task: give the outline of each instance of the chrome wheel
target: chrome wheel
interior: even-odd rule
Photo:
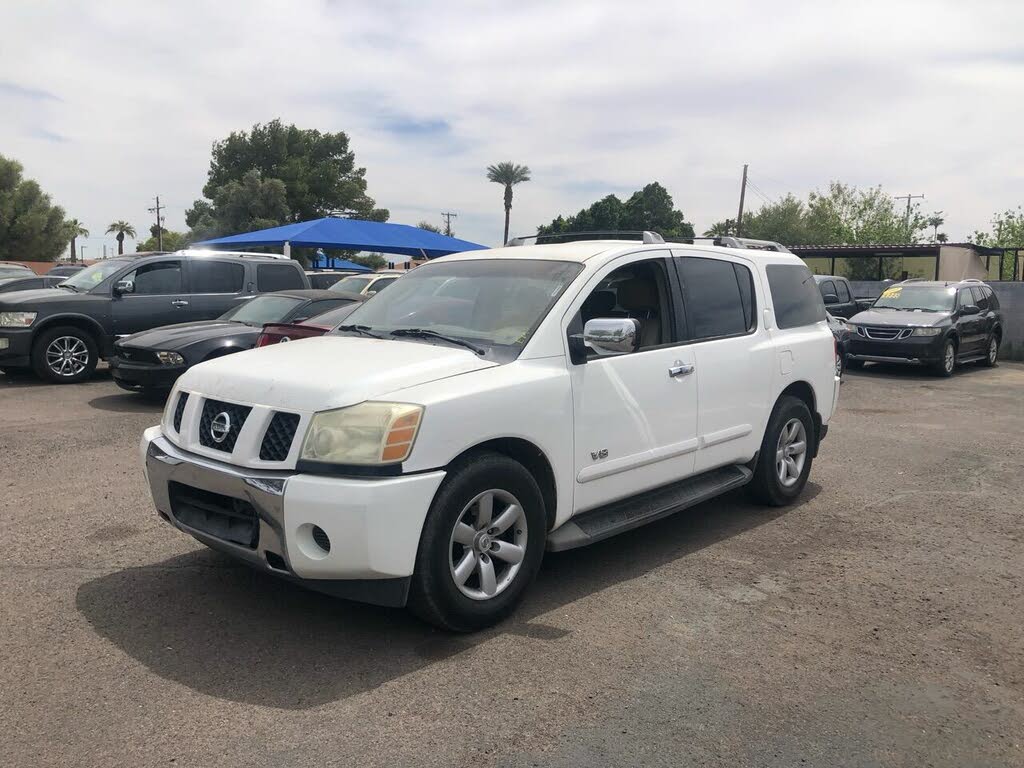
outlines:
[[[511,494],[503,490],[493,489],[479,494],[466,505],[458,517],[450,538],[450,574],[461,593],[474,600],[488,600],[500,594],[511,585],[520,569],[526,552],[528,528],[526,515],[520,502]]]
[[[87,368],[89,360],[89,351],[85,343],[80,338],[73,336],[58,336],[48,345],[45,352],[45,358],[47,366],[55,375],[63,377],[72,377],[80,374]]]
[[[797,483],[802,473],[807,455],[807,441],[806,430],[803,423],[800,419],[794,418],[788,421],[780,432],[776,454],[776,468],[778,480],[783,487],[790,487]]]
[[[990,341],[988,353],[988,360],[990,365],[994,365],[997,359],[998,349],[998,344],[997,340],[993,337]]]
[[[945,372],[950,374],[953,372],[955,365],[955,349],[953,343],[947,343],[945,350],[943,364]]]

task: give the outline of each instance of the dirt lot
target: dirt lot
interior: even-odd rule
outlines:
[[[169,528],[152,511],[137,457],[138,435],[158,419],[158,407],[117,390],[108,378],[63,389],[0,375],[0,660],[0,764],[12,766],[515,766],[738,765],[1018,766],[1024,764],[1024,541],[1024,365],[1004,364],[995,370],[967,369],[948,381],[895,369],[849,375],[834,423],[801,505],[767,513],[735,495],[587,549],[549,557],[530,596],[513,621],[475,637],[452,637],[433,631],[401,612],[335,601],[252,573]]]

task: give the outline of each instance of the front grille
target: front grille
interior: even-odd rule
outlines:
[[[177,401],[173,417],[173,427],[176,432],[180,433],[182,418],[189,395],[187,392],[181,392]]]
[[[173,481],[168,484],[169,497],[173,514],[181,524],[219,539],[252,549],[257,548],[259,537],[259,518],[255,509],[249,502]]]
[[[251,410],[251,406],[245,406],[213,400],[205,400],[201,416],[199,437],[201,445],[205,447],[229,453],[233,451],[239,434]],[[226,431],[215,431],[215,427],[219,427],[226,425]]]
[[[265,433],[260,452],[260,459],[267,461],[283,461],[287,458],[300,418],[297,414],[276,411]]]
[[[862,326],[858,329],[861,334],[872,340],[890,340],[903,339],[909,337],[914,329],[885,326]]]
[[[119,345],[115,345],[115,355],[121,360],[134,363],[159,364],[159,361],[154,351],[130,347]]]

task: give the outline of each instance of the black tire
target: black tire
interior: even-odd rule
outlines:
[[[991,335],[988,340],[986,347],[986,355],[981,364],[985,367],[994,367],[997,365],[998,351],[1001,339],[995,335]]]
[[[33,369],[38,376],[46,381],[59,384],[69,384],[78,383],[92,377],[98,363],[98,353],[97,346],[91,334],[79,328],[68,326],[61,326],[48,329],[40,334],[35,341],[32,349],[31,360]],[[65,347],[73,349],[84,349],[84,352],[70,368],[65,364],[65,373],[61,373],[58,364],[53,364],[51,345],[58,344],[63,338]],[[49,349],[52,355],[47,357]]]
[[[935,374],[941,377],[951,377],[955,371],[956,365],[956,361],[957,345],[953,339],[947,339],[943,346],[942,355],[934,365],[933,370]]]
[[[814,443],[817,439],[810,411],[804,401],[792,396],[783,396],[777,402],[770,417],[761,446],[752,481],[747,486],[748,492],[755,501],[770,506],[784,506],[793,502],[801,493],[807,481],[813,461]],[[797,418],[803,425],[806,441],[805,453],[803,466],[796,481],[790,485],[784,485],[777,471],[776,460],[781,431]]]
[[[845,370],[858,370],[863,369],[864,365],[864,361],[862,360],[847,358],[845,362]]]
[[[445,630],[456,632],[467,632],[481,629],[498,623],[513,611],[537,573],[542,559],[546,540],[547,524],[543,497],[532,475],[519,463],[501,454],[482,452],[468,456],[451,467],[448,476],[437,493],[427,515],[420,541],[409,597],[409,607],[420,618]],[[525,514],[525,552],[517,571],[505,587],[488,599],[473,599],[465,595],[455,580],[452,569],[453,558],[470,550],[452,541],[454,529],[473,500],[492,489],[509,494],[518,501]],[[493,567],[500,569],[509,566],[496,558],[490,558]],[[473,571],[465,585],[470,586],[477,573]],[[496,501],[494,522],[500,517]]]

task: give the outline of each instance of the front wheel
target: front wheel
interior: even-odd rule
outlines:
[[[772,506],[786,506],[799,496],[807,482],[812,463],[812,449],[814,437],[814,427],[810,412],[803,400],[790,396],[783,396],[777,403],[768,422],[752,480],[747,487],[755,501]]]
[[[50,329],[40,334],[33,347],[31,357],[32,366],[37,375],[47,381],[60,384],[78,383],[92,376],[98,362],[98,350],[95,342],[90,334],[78,328],[67,326]]]
[[[939,360],[934,369],[939,376],[946,377],[952,376],[955,370],[956,362],[956,346],[953,340],[947,339],[943,347],[942,355]]]
[[[454,464],[429,509],[421,538],[409,600],[410,608],[421,618],[443,629],[460,632],[474,631],[497,623],[512,612],[538,571],[545,546],[547,525],[543,498],[533,477],[522,465],[503,455],[489,452],[474,455]]]

